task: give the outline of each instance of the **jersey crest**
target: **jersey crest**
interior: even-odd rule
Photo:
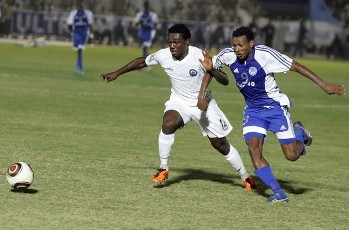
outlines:
[[[198,72],[194,69],[190,69],[189,71],[189,75],[192,77],[193,77],[197,76]]]

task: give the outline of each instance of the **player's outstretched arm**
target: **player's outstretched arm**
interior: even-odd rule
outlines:
[[[326,93],[330,95],[335,94],[340,95],[338,96],[345,95],[346,90],[343,85],[335,84],[331,84],[327,83],[324,81],[308,68],[293,60],[292,65],[290,70],[293,71],[297,72],[306,77],[310,79],[322,88]]]
[[[105,81],[109,82],[114,80],[121,75],[125,73],[143,68],[147,66],[145,62],[145,57],[138,57],[126,65],[117,70],[113,72],[101,74],[100,77],[102,77]]]

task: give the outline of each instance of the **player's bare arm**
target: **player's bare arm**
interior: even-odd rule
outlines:
[[[202,81],[201,86],[198,97],[198,101],[197,105],[200,110],[205,111],[207,110],[208,104],[206,100],[205,99],[205,95],[207,88],[213,77],[210,74],[206,73],[203,78]]]
[[[342,85],[336,84],[331,84],[327,83],[324,81],[308,68],[293,60],[291,69],[289,70],[297,72],[306,77],[310,79],[322,88],[326,93],[330,95],[335,94],[340,95],[338,96],[345,95],[346,88]]]
[[[145,57],[138,57],[126,65],[115,71],[114,72],[106,73],[100,75],[103,79],[104,80],[108,82],[115,80],[116,78],[125,73],[143,68],[147,66],[145,62]]]
[[[207,49],[203,50],[204,60],[200,60],[200,61],[203,66],[211,76],[213,76],[217,81],[218,82],[223,85],[228,85],[229,83],[229,79],[227,75],[223,72],[215,69],[216,68],[213,68],[212,56],[209,53]]]

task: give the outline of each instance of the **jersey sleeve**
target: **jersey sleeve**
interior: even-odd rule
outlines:
[[[154,24],[157,24],[159,21],[157,13],[153,12],[151,12],[152,19]]]
[[[156,53],[151,54],[146,57],[145,61],[147,66],[151,66],[159,64],[158,58],[160,54],[158,53],[160,52],[156,52]]]
[[[223,50],[217,55],[215,57],[214,55],[212,59],[213,63],[213,67],[218,70],[220,70],[225,66],[229,66],[236,60],[236,56],[234,50],[231,48],[227,48]]]
[[[87,16],[89,25],[92,25],[94,23],[94,19],[93,14],[90,10],[86,10],[85,12]]]
[[[135,17],[133,21],[134,25],[135,24],[139,23],[142,13],[143,12],[138,12]]]
[[[281,73],[289,71],[292,65],[292,59],[286,55],[282,54],[279,52],[273,49],[268,47],[268,52],[266,52],[268,63],[267,62],[268,70],[269,72],[276,73]]]
[[[74,10],[70,12],[68,18],[67,17],[66,23],[69,25],[73,25],[74,17],[75,13],[76,15],[76,10]]]

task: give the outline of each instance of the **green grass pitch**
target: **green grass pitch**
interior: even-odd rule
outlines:
[[[314,136],[313,145],[308,148],[308,154],[295,163],[286,160],[274,135],[269,134],[264,147],[265,155],[290,199],[288,204],[267,204],[265,196],[271,193],[259,183],[262,195],[244,190],[237,172],[231,169],[223,157],[211,147],[207,138],[202,137],[194,122],[177,132],[170,162],[170,173],[168,183],[161,187],[155,188],[150,180],[159,165],[157,140],[161,125],[164,105],[169,95],[169,80],[160,67],[129,73],[106,85],[98,76],[102,73],[109,72],[127,63],[141,54],[141,48],[101,47],[88,47],[84,53],[85,76],[74,75],[75,55],[70,46],[47,46],[39,48],[28,48],[0,43],[0,167],[2,173],[0,179],[0,229],[232,229],[347,229],[349,225],[348,217],[349,163],[348,141],[349,133],[349,97],[329,96],[308,79],[294,73],[276,75],[279,86],[293,101],[294,106],[291,110],[293,121],[301,120]],[[235,130],[228,136],[229,141],[238,149],[249,172],[253,174],[253,168],[242,135],[241,123],[244,104],[232,77],[229,86],[222,86],[213,81],[210,86],[218,103],[233,125]],[[300,59],[299,61],[318,73],[324,80],[349,86],[349,62]],[[31,165],[35,173],[34,183],[26,193],[12,192],[4,174],[8,166],[15,161],[25,161]]]

